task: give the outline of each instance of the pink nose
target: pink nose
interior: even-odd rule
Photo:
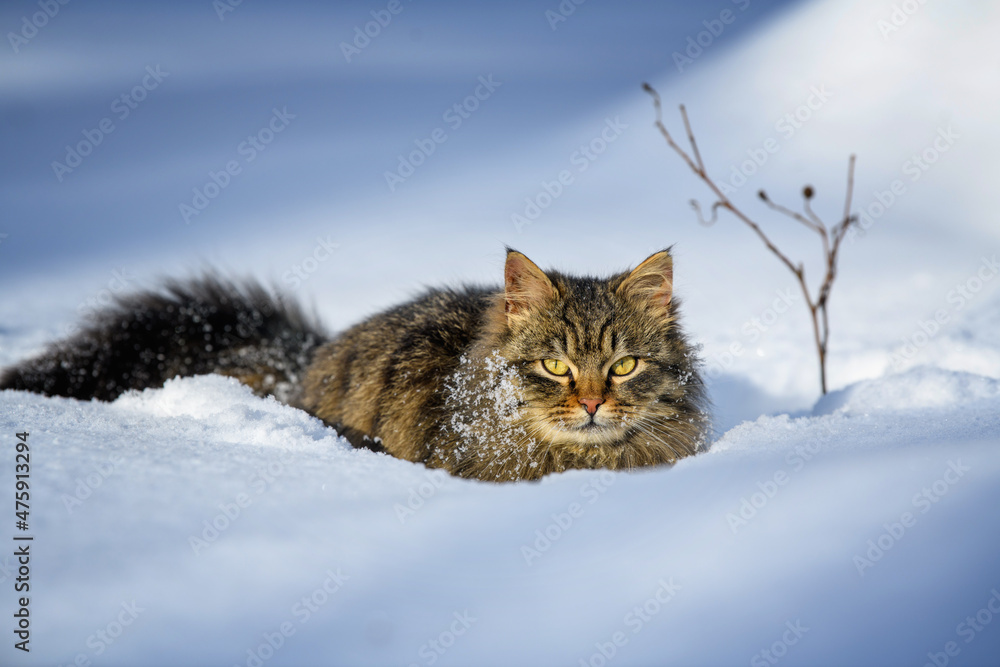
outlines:
[[[599,406],[605,402],[603,398],[580,398],[579,401],[585,408],[590,415],[594,415],[596,412]]]

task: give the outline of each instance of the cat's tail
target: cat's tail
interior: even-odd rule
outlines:
[[[129,389],[157,388],[172,377],[214,373],[235,377],[261,395],[271,394],[285,403],[298,404],[302,379],[315,349],[327,339],[317,324],[296,304],[272,294],[255,282],[236,283],[210,275],[189,282],[169,281],[162,290],[142,292],[118,298],[114,304],[90,317],[75,335],[50,345],[40,356],[25,361],[0,373],[0,389],[20,389],[44,394],[110,401]]]

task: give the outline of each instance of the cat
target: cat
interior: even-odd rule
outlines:
[[[543,271],[523,254],[508,248],[502,288],[433,289],[413,300],[373,316],[331,338],[298,306],[252,282],[237,284],[210,274],[191,282],[168,282],[165,290],[125,296],[73,336],[0,375],[0,388],[109,401],[128,390],[161,386],[168,378],[215,372],[238,379],[260,396],[272,395],[321,419],[353,444],[469,478],[490,481],[532,480],[570,469],[627,469],[673,463],[704,448],[709,426],[708,403],[696,355],[680,325],[678,300],[674,298],[670,249],[653,254],[633,270],[601,279]]]

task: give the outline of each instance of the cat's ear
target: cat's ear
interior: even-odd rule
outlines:
[[[523,254],[508,247],[505,268],[505,310],[509,323],[514,319],[526,316],[531,309],[544,307],[557,298],[558,292],[546,274],[535,264]]]
[[[672,260],[669,249],[651,255],[632,271],[623,281],[617,289],[618,293],[630,299],[647,305],[655,311],[668,315],[672,296]]]

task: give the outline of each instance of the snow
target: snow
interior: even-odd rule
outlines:
[[[687,329],[702,346],[715,406],[715,437],[709,449],[670,468],[628,473],[573,471],[532,483],[497,485],[464,480],[351,446],[317,420],[218,376],[180,378],[109,404],[0,392],[0,438],[27,431],[31,452],[31,654],[13,649],[15,559],[11,542],[0,550],[0,664],[162,665],[439,664],[996,664],[1000,647],[1000,292],[996,278],[1000,235],[989,185],[997,180],[996,34],[1000,11],[990,3],[754,2],[680,73],[670,55],[728,6],[585,4],[552,31],[539,4],[504,3],[504,9],[412,3],[349,65],[337,45],[379,5],[295,11],[243,3],[219,22],[210,2],[122,10],[109,22],[101,5],[66,5],[19,53],[0,54],[0,112],[6,117],[0,185],[0,366],[33,354],[113,296],[210,265],[271,280],[315,308],[333,331],[409,296],[425,284],[498,281],[506,243],[545,265],[592,275],[623,268],[672,243]],[[819,214],[836,218],[848,152],[858,151],[857,209],[869,211],[896,179],[906,190],[844,248],[831,308],[830,393],[819,399],[815,355],[798,285],[751,234],[730,217],[707,229],[694,222],[686,200],[705,193],[651,128],[652,110],[638,83],[648,78],[664,98],[667,126],[680,133],[673,104],[686,102],[710,172],[722,180],[770,137],[781,146],[739,189],[738,201],[756,214],[755,189],[792,204],[805,181],[816,186]],[[177,211],[272,114],[285,106],[298,117],[189,224]],[[171,74],[61,183],[50,166],[157,63]],[[382,175],[437,126],[448,127],[448,140],[393,193]],[[817,239],[786,222],[766,219],[775,241],[817,275]],[[539,218],[518,231],[510,218],[567,168],[575,179]],[[458,129],[445,125],[442,114],[492,72],[502,84]],[[790,137],[776,125],[822,85],[831,94]],[[571,160],[618,117],[627,126],[584,171]],[[957,138],[914,180],[911,161],[950,128]],[[14,31],[36,3],[0,8],[0,25]],[[0,458],[0,493],[13,493],[13,446]],[[912,9],[894,32],[879,27],[902,4]]]
[[[879,382],[864,383],[827,398],[816,415],[763,417],[730,430],[706,453],[669,469],[634,473],[572,472],[531,484],[500,486],[454,479],[387,456],[356,450],[303,412],[255,397],[235,380],[213,376],[182,379],[105,404],[4,393],[4,429],[30,429],[36,530],[32,571],[39,590],[34,602],[36,660],[67,664],[79,654],[111,664],[240,664],[286,621],[295,631],[267,664],[305,664],[323,655],[344,664],[424,664],[429,642],[451,629],[455,612],[476,620],[440,658],[443,664],[569,664],[586,659],[619,630],[629,640],[615,660],[627,663],[740,664],[780,639],[787,621],[809,629],[788,652],[793,663],[913,661],[953,639],[954,626],[989,602],[1000,549],[993,508],[1000,499],[1000,457],[994,437],[1000,427],[1000,401],[995,380],[921,368],[895,379],[888,399],[871,406]],[[856,562],[905,511],[916,521],[860,574]],[[123,602],[143,611],[101,656],[98,631],[117,621]],[[964,661],[996,657],[997,636],[989,627],[975,643],[962,644]],[[653,602],[663,580],[672,586],[668,603]],[[313,610],[299,603],[317,592]],[[645,618],[630,611],[649,604]]]

